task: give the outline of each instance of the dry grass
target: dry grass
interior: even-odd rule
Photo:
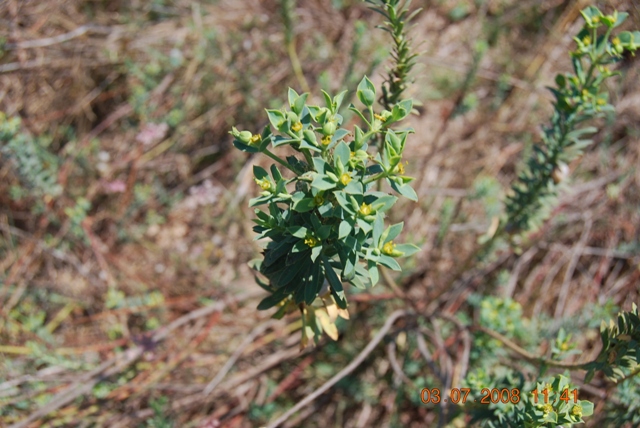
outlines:
[[[254,192],[250,165],[263,161],[232,150],[227,130],[233,125],[257,130],[264,122],[262,108],[284,98],[287,86],[299,87],[287,54],[280,5],[276,0],[128,2],[7,0],[0,2],[0,36],[6,40],[0,62],[0,111],[22,118],[24,133],[49,136],[49,148],[60,160],[58,180],[65,188],[59,197],[12,199],[9,188],[25,185],[4,154],[0,160],[0,403],[11,411],[0,417],[0,427],[27,420],[22,426],[144,426],[160,412],[177,426],[226,427],[255,426],[293,406],[355,357],[393,309],[407,306],[383,288],[352,296],[351,319],[336,347],[331,342],[300,354],[295,316],[276,323],[254,309],[261,296],[245,263],[258,254],[246,201]],[[638,59],[630,58],[623,63],[624,76],[611,85],[618,114],[614,123],[604,123],[592,149],[570,168],[574,174],[549,223],[522,245],[522,254],[500,251],[496,260],[461,271],[461,266],[491,222],[480,201],[467,198],[479,176],[494,178],[506,189],[551,107],[545,89],[558,71],[569,69],[567,54],[583,1],[518,2],[494,0],[479,8],[471,1],[429,3],[412,32],[425,51],[410,95],[423,102],[420,116],[410,119],[417,132],[410,141],[409,165],[421,202],[399,204],[391,218],[405,221],[405,237],[423,246],[406,276],[397,279],[403,292],[421,311],[474,314],[466,303],[471,292],[500,294],[522,303],[526,315],[559,320],[578,316],[588,307],[609,301],[625,309],[639,300],[640,184],[640,96]],[[332,91],[375,66],[384,34],[371,30],[360,40],[353,26],[358,19],[370,26],[379,18],[356,1],[342,1],[340,10],[325,1],[299,2],[293,32],[305,75],[315,94],[324,80]],[[432,426],[437,412],[397,399],[399,379],[386,352],[379,348],[349,378],[359,389],[340,383],[290,420],[285,426]],[[472,67],[475,42],[493,31],[498,33],[467,89],[460,85]],[[584,394],[602,407],[613,386],[600,381]],[[92,204],[85,217],[75,224],[68,212],[82,196]],[[632,26],[640,27],[640,11],[633,1],[606,2],[632,14]],[[404,362],[421,358],[399,344],[398,357]],[[229,371],[208,395],[202,392],[222,369]],[[451,114],[469,101],[472,93],[476,103],[466,115]],[[468,14],[459,21],[451,19],[453,8],[465,6]],[[349,75],[353,42],[359,43],[358,61]],[[444,345],[454,357],[458,351],[454,334]],[[595,339],[586,334],[579,347],[589,350]],[[451,208],[450,225],[443,227],[443,211]],[[160,396],[169,400],[154,414]],[[236,363],[224,365],[237,350]],[[32,327],[40,312],[45,319]]]

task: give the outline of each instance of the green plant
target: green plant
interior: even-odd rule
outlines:
[[[7,118],[4,113],[0,111],[0,153],[8,157],[12,162],[17,171],[20,178],[20,186],[14,186],[11,190],[13,198],[17,200],[28,197],[34,197],[38,202],[33,208],[37,210],[44,210],[42,200],[47,201],[58,196],[62,193],[62,187],[58,184],[57,177],[60,162],[57,156],[47,150],[48,140],[41,138],[34,138],[21,131],[21,121],[19,117]]]
[[[389,110],[402,99],[402,95],[409,83],[410,74],[415,64],[418,54],[413,52],[411,42],[406,33],[406,26],[422,9],[417,9],[410,13],[409,8],[411,1],[395,0],[365,0],[373,5],[371,9],[381,14],[386,20],[380,28],[391,35],[393,44],[392,50],[393,66],[389,68],[388,72],[382,87],[380,102],[385,108]]]
[[[408,256],[419,250],[412,244],[394,244],[395,240],[402,230],[402,222],[385,228],[384,223],[385,214],[395,203],[398,197],[374,190],[375,183],[384,180],[399,194],[416,201],[417,196],[409,184],[411,178],[404,175],[402,156],[410,130],[394,130],[389,126],[402,120],[411,112],[411,100],[400,102],[391,110],[374,111],[376,89],[366,76],[359,84],[357,94],[365,108],[363,112],[351,105],[350,109],[361,118],[365,125],[363,130],[356,125],[352,132],[343,128],[339,109],[346,90],[333,98],[323,91],[326,108],[306,104],[307,94],[300,95],[289,89],[289,110],[266,110],[271,124],[260,134],[233,129],[234,145],[242,151],[264,153],[291,172],[293,177],[286,179],[276,165],[271,165],[271,174],[259,166],[254,166],[255,181],[262,189],[261,195],[250,202],[250,206],[268,205],[268,212],[256,210],[258,239],[269,238],[263,259],[254,263],[254,268],[267,278],[269,282],[257,281],[271,294],[260,303],[259,310],[281,305],[278,316],[299,305],[303,313],[319,296],[343,309],[348,306],[342,282],[361,288],[375,285],[379,279],[379,267],[383,266],[395,270],[401,269],[395,258]],[[304,161],[292,155],[283,160],[268,149],[287,145],[303,156]],[[384,142],[374,155],[368,143],[379,134]],[[316,336],[323,331],[311,318],[311,328]]]
[[[608,66],[621,60],[624,52],[634,53],[640,46],[640,31],[631,32],[625,31],[614,36],[613,30],[624,22],[628,14],[615,12],[610,15],[605,15],[593,5],[581,11],[585,22],[584,26],[574,39],[577,47],[571,54],[574,73],[560,74],[555,78],[556,87],[550,88],[555,98],[554,109],[550,124],[543,128],[542,144],[534,146],[534,150],[518,180],[512,187],[513,193],[507,198],[506,205],[507,218],[505,230],[510,233],[520,233],[539,226],[551,210],[558,187],[566,178],[569,172],[568,164],[582,153],[583,149],[593,142],[585,136],[597,131],[596,127],[580,127],[585,122],[615,110],[608,100],[608,94],[603,88],[604,81],[620,73],[612,71]]]

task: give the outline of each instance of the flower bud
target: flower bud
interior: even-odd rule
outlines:
[[[242,131],[237,134],[236,138],[243,143],[248,144],[249,144],[251,140],[252,134],[250,131]]]
[[[304,140],[313,145],[317,145],[317,142],[315,133],[311,130],[308,129],[303,131]]]
[[[335,134],[336,130],[337,130],[337,126],[334,120],[329,120],[323,125],[322,130],[323,134],[327,136],[331,136],[331,135]]]

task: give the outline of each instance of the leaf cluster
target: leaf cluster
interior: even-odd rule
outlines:
[[[289,109],[266,111],[270,124],[259,134],[233,129],[234,145],[241,150],[253,153],[262,152],[290,171],[286,177],[275,163],[268,171],[258,166],[253,169],[254,179],[263,192],[249,202],[251,207],[266,205],[266,210],[255,209],[257,239],[269,238],[262,260],[254,261],[252,265],[266,280],[257,278],[260,285],[271,294],[259,304],[258,310],[280,306],[279,317],[296,306],[304,312],[320,297],[343,310],[348,306],[342,283],[347,282],[359,288],[374,286],[379,280],[379,268],[384,267],[398,271],[402,270],[396,259],[414,254],[419,247],[393,242],[402,231],[403,223],[385,226],[384,218],[399,197],[374,189],[376,182],[384,181],[398,194],[415,201],[418,197],[409,184],[412,178],[405,175],[402,157],[410,130],[395,130],[390,127],[407,117],[412,107],[412,100],[400,101],[390,110],[374,111],[376,88],[366,76],[359,84],[356,94],[365,109],[348,108],[364,121],[363,129],[356,125],[352,130],[345,129],[339,112],[346,90],[333,97],[323,91],[325,107],[307,104],[308,94],[299,94],[291,88],[288,93]],[[284,160],[269,150],[283,146],[291,148],[301,156],[289,156]],[[368,143],[375,138],[382,142],[376,154]],[[320,326],[309,319],[309,325]]]
[[[413,51],[410,40],[407,35],[406,26],[422,9],[417,9],[411,12],[409,8],[411,1],[393,0],[365,0],[372,4],[371,9],[384,16],[385,22],[380,28],[391,35],[393,43],[391,55],[395,64],[389,69],[382,87],[382,94],[379,102],[390,110],[401,98],[410,81],[410,73],[415,65],[418,54]]]
[[[640,47],[640,32],[622,32],[617,35],[612,35],[612,30],[622,24],[628,14],[615,12],[611,15],[605,15],[598,9],[592,6],[583,10],[584,26],[574,39],[577,47],[571,54],[574,73],[560,74],[555,79],[556,86],[550,89],[555,98],[554,109],[550,124],[543,128],[542,143],[533,147],[533,153],[526,163],[526,167],[512,187],[513,194],[507,198],[506,205],[507,217],[506,231],[510,233],[518,233],[538,227],[550,211],[559,186],[567,177],[569,170],[567,165],[584,151],[593,141],[587,137],[598,130],[594,127],[580,127],[584,122],[615,110],[608,100],[608,94],[603,88],[603,83],[609,78],[617,74],[608,67],[619,61],[625,51],[633,53]]]
[[[640,318],[638,312],[638,307],[634,304],[632,310],[628,312],[619,312],[617,319],[617,323],[611,320],[608,326],[604,321],[601,326],[600,332],[602,344],[602,348],[597,358],[591,363],[587,364],[587,373],[585,381],[588,382],[593,378],[596,370],[602,371],[609,379],[616,381],[626,377],[625,371],[633,370],[637,369],[640,359]]]

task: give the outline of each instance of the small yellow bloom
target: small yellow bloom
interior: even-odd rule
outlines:
[[[340,182],[345,186],[349,184],[349,183],[352,179],[350,175],[347,173],[343,173],[340,178]]]
[[[590,45],[591,43],[591,37],[588,35],[584,37],[583,40],[582,39],[584,45]]]
[[[262,138],[261,139],[261,135],[257,134],[255,134],[251,136],[250,140],[250,144],[256,144],[260,142]]]
[[[332,136],[328,135],[323,137],[322,136],[321,142],[323,146],[328,146],[331,142]]]
[[[576,404],[576,405],[573,406],[571,410],[571,413],[573,416],[582,417],[583,410],[581,406]]]
[[[382,122],[386,121],[384,120],[386,119],[382,116],[378,114],[374,114],[374,118],[380,120]]]
[[[321,206],[324,202],[324,199],[322,195],[319,194],[314,197],[314,202],[317,206]]]
[[[600,17],[598,16],[596,16],[592,18],[592,22],[595,23],[599,23],[600,21]]]
[[[372,212],[372,207],[370,204],[366,204],[363,202],[360,207],[359,211],[361,215],[367,216],[371,214]]]
[[[294,132],[298,132],[302,129],[303,125],[302,126],[301,122],[295,122],[291,127],[291,128]]]
[[[583,89],[582,93],[582,97],[586,98],[587,97],[590,95],[589,91],[585,89]]]
[[[607,104],[607,103],[606,99],[602,98],[598,98],[596,102],[597,105],[599,106],[603,106]]]
[[[383,246],[382,252],[387,255],[391,255],[393,252],[395,248],[395,243],[394,245],[393,241],[386,242]]]
[[[398,163],[394,170],[394,172],[400,175],[404,175],[405,173],[405,169],[403,164],[402,163]]]
[[[268,191],[272,189],[272,185],[271,181],[267,178],[260,179],[262,180],[255,179],[256,183],[260,186],[262,190]]]
[[[545,414],[549,414],[549,413],[553,412],[553,405],[549,403],[545,404],[544,403],[542,410]]]
[[[612,44],[615,46],[617,46],[621,44],[621,42],[619,38],[618,37],[614,37],[612,40]]]
[[[317,246],[319,242],[315,237],[311,236],[304,238],[304,244],[308,245],[309,247],[313,247]]]

